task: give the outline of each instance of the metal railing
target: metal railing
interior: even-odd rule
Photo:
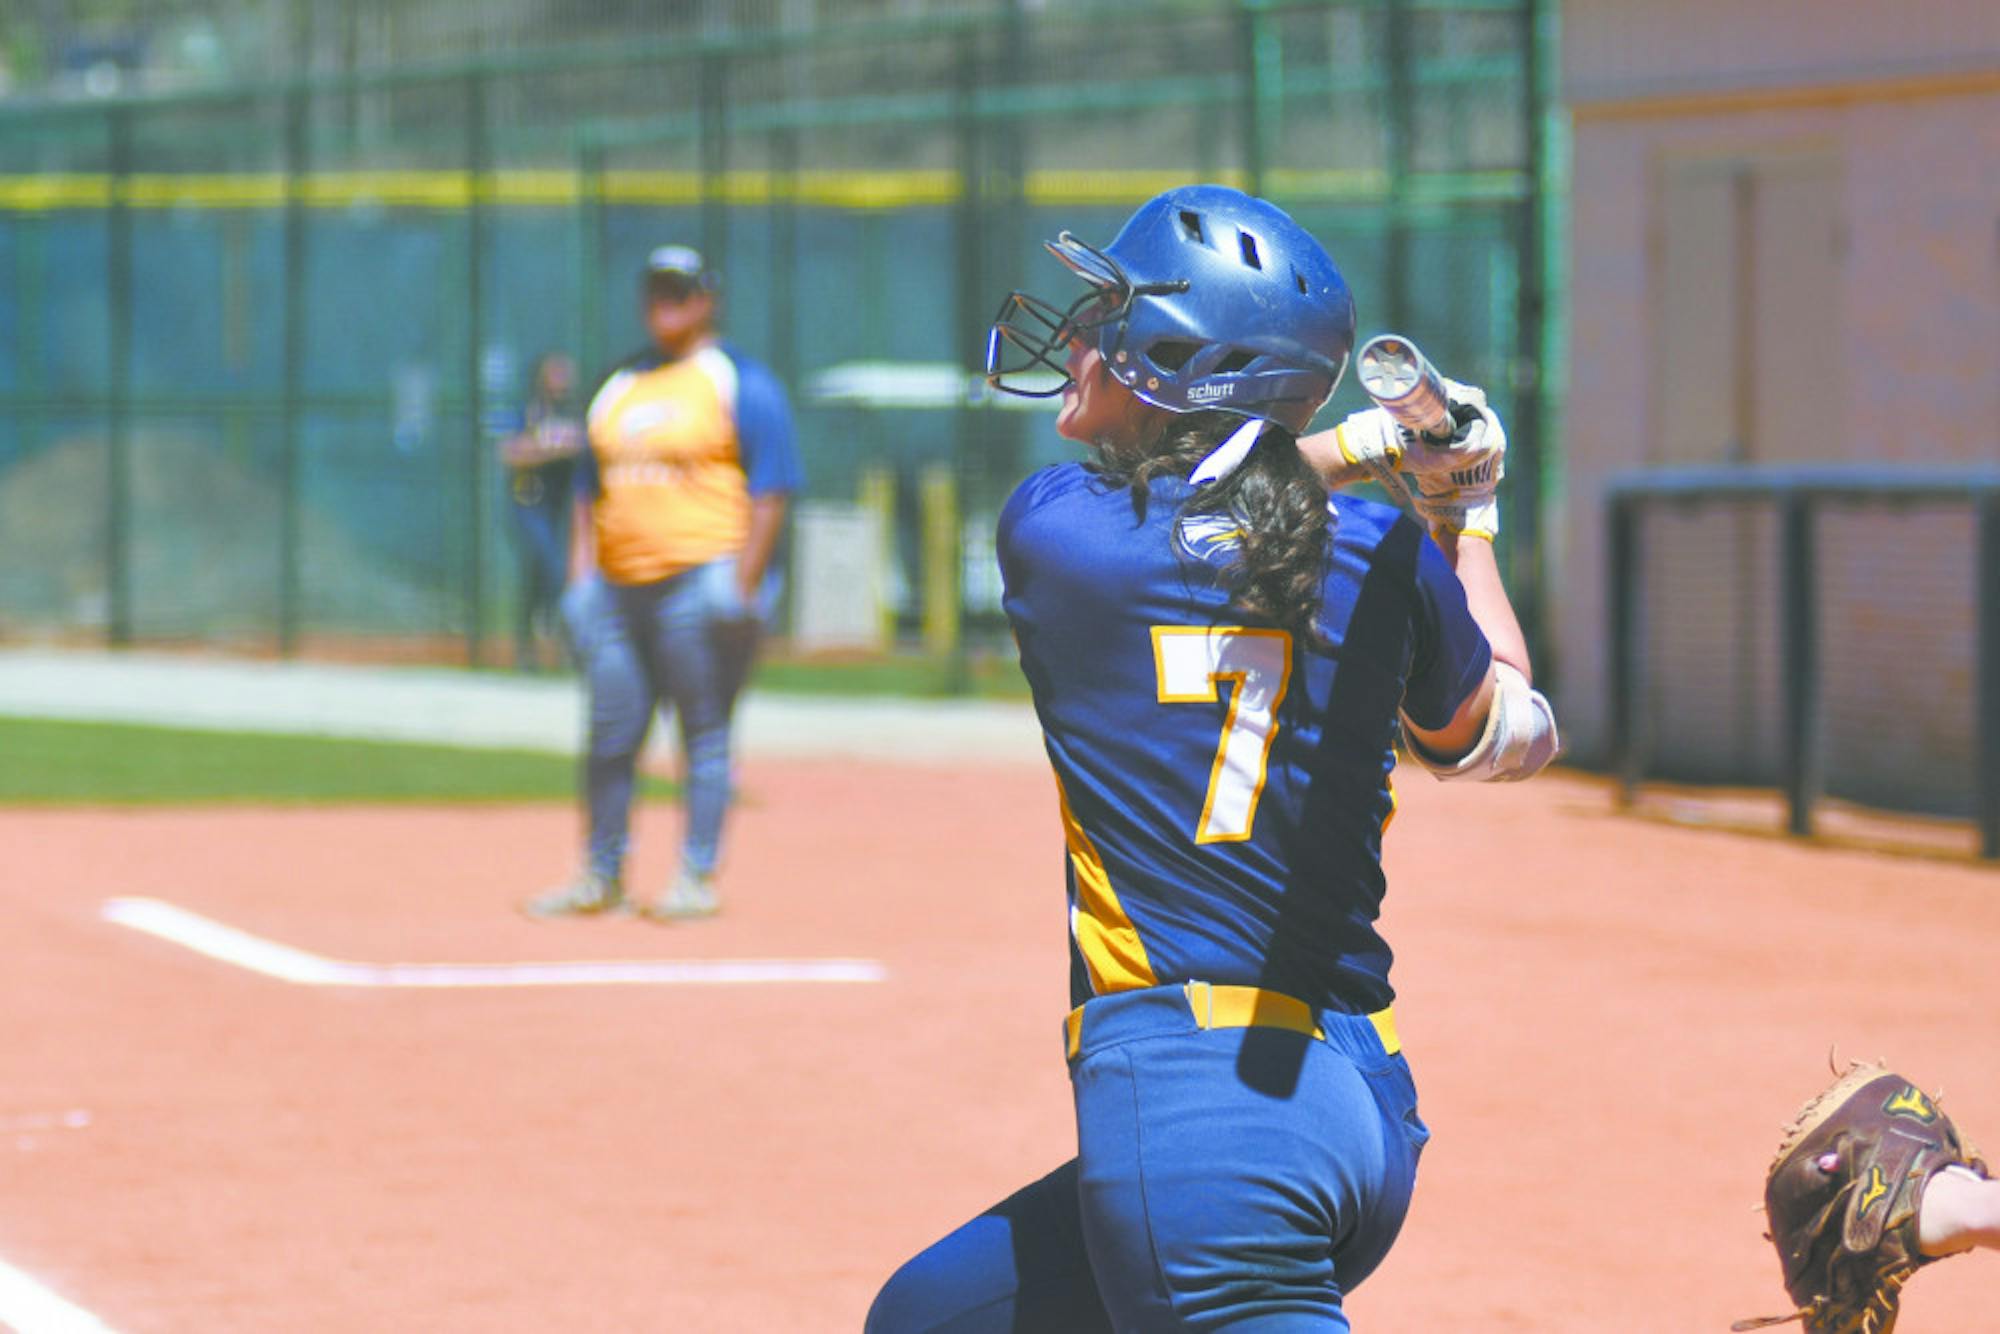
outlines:
[[[1974,516],[1973,667],[1967,724],[1972,733],[1972,811],[1982,857],[2000,860],[2000,470],[1901,472],[1858,468],[1777,468],[1669,471],[1619,477],[1607,489],[1609,728],[1612,764],[1623,802],[1630,804],[1648,773],[1649,739],[1642,715],[1648,687],[1648,561],[1643,522],[1648,512],[1725,504],[1771,506],[1777,517],[1777,640],[1780,777],[1790,833],[1809,837],[1815,830],[1814,811],[1827,788],[1822,684],[1827,656],[1818,583],[1820,521],[1830,511],[1864,507],[1971,506]]]

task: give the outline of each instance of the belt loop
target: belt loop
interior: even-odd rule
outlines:
[[[1402,1049],[1392,1006],[1367,1015],[1382,1044],[1385,1054],[1392,1056],[1400,1054]]]
[[[1191,1014],[1198,1028],[1205,1031],[1214,1027],[1213,988],[1210,983],[1203,981],[1190,981],[1184,986]]]

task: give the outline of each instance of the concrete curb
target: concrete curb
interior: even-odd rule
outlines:
[[[575,677],[521,677],[444,669],[256,661],[147,652],[96,652],[0,648],[0,715],[124,722],[218,730],[261,731],[577,753],[582,733],[583,694]],[[1046,763],[1033,711],[1026,704],[782,695],[751,689],[738,711],[737,745],[741,754],[792,757],[845,757],[916,763]],[[654,749],[670,747],[669,729],[655,728]]]

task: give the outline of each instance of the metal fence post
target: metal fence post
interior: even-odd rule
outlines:
[[[132,472],[130,425],[133,283],[130,178],[133,163],[131,109],[117,106],[107,116],[110,192],[107,208],[107,354],[106,365],[107,501],[106,568],[108,641],[113,646],[129,645],[134,631],[131,560]]]
[[[799,157],[799,135],[795,128],[787,126],[772,132],[771,154],[774,182],[770,252],[772,362],[781,382],[795,390],[800,365],[797,300]]]
[[[1515,309],[1515,351],[1508,359],[1508,385],[1513,391],[1507,519],[1511,532],[1507,580],[1540,680],[1553,678],[1544,628],[1542,510],[1544,482],[1543,405],[1547,329],[1543,237],[1548,224],[1544,178],[1548,153],[1544,107],[1555,95],[1543,86],[1550,74],[1542,52],[1541,0],[1525,0],[1522,10],[1523,100],[1521,109],[1527,149],[1527,194],[1519,209],[1516,243],[1520,254]]]
[[[468,466],[466,499],[467,547],[465,576],[466,658],[469,666],[479,667],[482,657],[485,540],[484,531],[487,447],[483,331],[482,277],[485,255],[483,198],[489,173],[484,76],[476,73],[467,76],[465,92],[467,112],[466,289],[467,354],[466,369]]]
[[[1639,497],[1614,492],[1608,510],[1607,555],[1608,701],[1611,769],[1618,778],[1618,802],[1628,806],[1634,802],[1643,767],[1639,734],[1639,702],[1642,676],[1640,630],[1642,623],[1638,600],[1641,595],[1638,554]]]
[[[957,53],[959,76],[953,104],[955,158],[961,191],[954,223],[955,303],[959,336],[957,367],[963,373],[983,361],[982,321],[990,295],[986,287],[989,219],[986,215],[987,146],[979,118],[977,99],[984,71],[976,32],[961,36]],[[954,694],[967,691],[970,676],[959,616],[963,602],[961,545],[955,531],[949,547],[933,533],[934,520],[926,524],[923,542],[924,633],[927,650],[947,656],[948,687]],[[963,498],[957,480],[965,476],[983,434],[982,412],[968,388],[957,396],[948,484],[940,484],[927,469],[923,487],[926,515],[947,494],[955,507]],[[932,602],[949,600],[950,618],[933,619]],[[933,568],[941,560],[946,569]]]
[[[700,184],[700,245],[707,264],[720,271],[724,266],[727,243],[728,84],[730,73],[728,55],[718,52],[700,63],[697,89],[699,122],[696,141]]]
[[[605,290],[606,277],[604,180],[606,155],[601,144],[588,140],[579,146],[576,164],[577,186],[577,273],[580,331],[579,353],[584,386],[594,387],[595,379],[606,371]]]
[[[1414,164],[1414,93],[1411,0],[1387,0],[1381,11],[1387,96],[1384,107],[1386,168],[1388,175],[1387,223],[1383,254],[1384,284],[1383,311],[1387,328],[1403,327],[1411,312],[1412,234],[1410,215],[1410,178]]]
[[[308,94],[297,83],[286,93],[284,166],[282,379],[280,393],[280,505],[278,619],[279,652],[288,657],[297,654],[300,636],[301,568],[301,497],[302,403],[307,287],[305,279],[306,247],[304,192],[308,152],[307,124]]]
[[[1779,499],[1781,562],[1781,688],[1783,695],[1783,769],[1790,833],[1803,836],[1813,833],[1813,809],[1823,788],[1819,662],[1814,547],[1814,497],[1802,489],[1786,489]]]
[[[1977,647],[1976,723],[1977,771],[1976,812],[1982,857],[2000,860],[2000,487],[1991,487],[1979,493],[1977,552],[1979,564],[1976,580],[1978,612]]]
[[[1282,112],[1282,48],[1271,17],[1256,0],[1246,0],[1239,19],[1241,37],[1242,121],[1244,140],[1246,191],[1253,195],[1263,196],[1272,138]]]

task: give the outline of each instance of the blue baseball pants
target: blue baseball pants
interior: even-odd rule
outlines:
[[[1366,1016],[1326,1010],[1313,1015],[1318,1035],[1265,1026],[1204,1028],[1178,984],[1096,998],[1085,1007],[1070,1059],[1079,1138],[1077,1158],[967,1223],[905,1264],[878,1294],[865,1326],[869,1334],[1023,1334],[1027,1331],[1203,1331],[1228,1329],[1325,1334],[1350,1328],[1341,1301],[1387,1254],[1406,1214],[1427,1129],[1419,1117],[1408,1064]]]
[[[656,708],[669,708],[677,718],[682,746],[685,820],[681,859],[684,868],[706,875],[715,869],[731,792],[731,721],[735,702],[749,675],[766,611],[776,594],[772,579],[755,607],[745,607],[735,593],[735,561],[725,558],[646,585],[617,585],[594,574],[572,584],[564,596],[564,616],[572,631],[588,691],[588,740],[583,780],[589,821],[586,850],[589,869],[612,878],[620,875],[630,842],[629,825],[637,768]]]

